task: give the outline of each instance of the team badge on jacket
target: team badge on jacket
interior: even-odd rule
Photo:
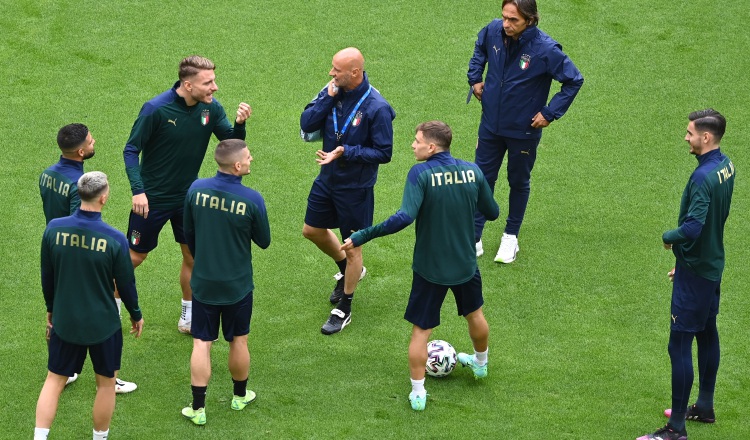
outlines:
[[[357,126],[360,124],[363,117],[363,113],[360,111],[358,111],[355,116],[354,120],[352,121],[352,125],[356,127]]]
[[[519,65],[522,70],[526,70],[529,66],[531,57],[527,54],[523,54],[520,59]]]
[[[202,111],[201,118],[201,123],[204,127],[205,126],[208,124],[210,117],[210,111],[207,109],[206,109]]]
[[[131,234],[131,240],[130,240],[132,245],[138,245],[140,242],[141,235],[139,231],[133,230]]]

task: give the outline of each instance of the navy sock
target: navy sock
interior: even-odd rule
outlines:
[[[685,426],[685,418],[689,401],[690,393],[694,378],[694,374],[692,362],[692,343],[694,334],[687,332],[680,332],[672,330],[670,333],[670,338],[668,348],[672,366],[672,413],[668,423],[677,430],[683,430]]]
[[[351,295],[345,294],[339,302],[336,307],[337,308],[347,314],[351,313],[351,305],[353,298],[353,292]]]
[[[207,389],[207,386],[191,386],[192,390],[193,399],[192,408],[195,410],[205,407],[205,401]]]
[[[241,397],[243,397],[246,395],[246,391],[248,379],[247,377],[245,380],[238,381],[234,379],[232,379],[233,383],[234,393],[234,395]]]
[[[719,337],[716,322],[716,315],[708,320],[703,331],[697,333],[696,338],[698,350],[699,382],[699,393],[696,405],[699,409],[708,410],[713,409],[714,405],[714,394],[716,379],[720,361],[720,350]]]
[[[342,275],[344,275],[346,271],[347,262],[346,258],[342,259],[344,260],[338,261],[336,263]]]

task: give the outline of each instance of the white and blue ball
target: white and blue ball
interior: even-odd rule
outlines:
[[[428,356],[426,366],[426,374],[433,377],[444,377],[450,374],[456,366],[457,360],[457,353],[451,344],[443,340],[433,340],[428,343],[427,348]]]

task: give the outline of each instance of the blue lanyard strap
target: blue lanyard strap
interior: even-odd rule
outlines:
[[[345,133],[347,129],[364,100],[368,97],[372,89],[372,86],[370,86],[367,91],[358,102],[355,106],[349,115],[340,133],[338,127],[338,121],[336,109],[336,106],[333,107],[333,121],[335,133],[336,133],[337,141],[341,139]]]

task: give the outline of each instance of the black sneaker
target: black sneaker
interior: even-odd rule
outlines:
[[[667,425],[653,433],[639,437],[635,440],[688,440],[686,429],[684,428],[680,431],[675,430],[671,425],[667,424]]]
[[[329,335],[340,332],[345,327],[351,322],[351,313],[346,313],[342,311],[335,307],[331,312],[331,313],[326,323],[322,326],[321,331],[324,335]]]
[[[340,272],[339,272],[333,276],[337,281],[335,288],[330,296],[329,301],[333,304],[337,304],[343,298],[344,292],[344,275]],[[366,267],[363,266],[361,274],[359,280],[362,280],[365,276],[367,272]]]
[[[694,404],[688,408],[686,416],[686,420],[696,421],[703,423],[715,423],[715,414],[714,409],[706,410],[699,408]],[[671,417],[672,409],[665,409],[664,414],[667,418]]]

